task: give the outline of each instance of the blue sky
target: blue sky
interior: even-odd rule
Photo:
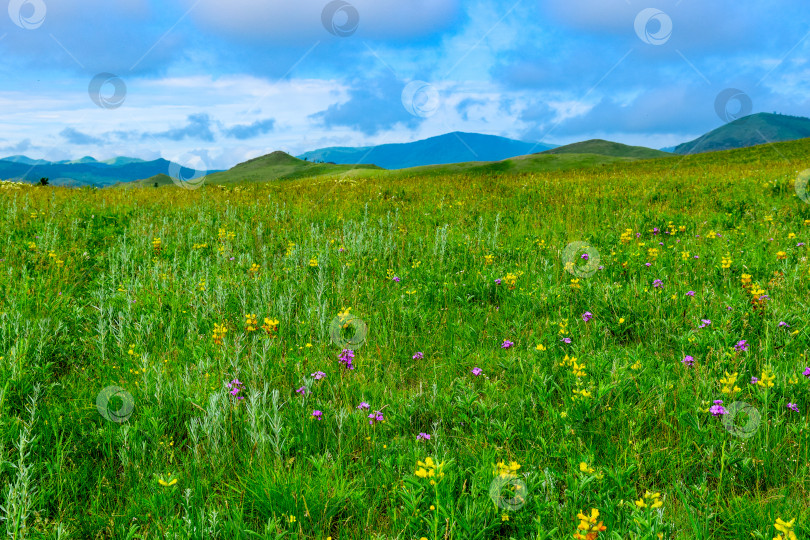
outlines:
[[[678,144],[719,126],[742,111],[810,115],[810,13],[805,0],[766,1],[626,0],[407,0],[163,0],[9,0],[8,15],[0,11],[0,156],[19,154],[50,159],[126,156],[198,161],[212,169],[223,168],[280,149],[296,154],[326,146],[359,146],[416,140],[452,131],[468,131],[560,144],[597,137],[658,148]]]

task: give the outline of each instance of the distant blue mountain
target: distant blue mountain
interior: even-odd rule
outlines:
[[[536,153],[558,147],[557,145],[533,143],[496,136],[473,133],[455,132],[409,143],[389,144],[367,147],[331,147],[307,152],[296,157],[312,161],[332,162],[339,164],[373,164],[386,169],[398,169],[417,166],[455,163],[475,161],[498,161],[531,153]]]
[[[32,159],[25,156],[12,156],[0,160],[0,179],[31,182],[38,182],[41,177],[48,177],[50,185],[63,186],[87,186],[104,187],[123,182],[145,179],[162,174],[169,174],[170,161],[162,159],[146,161],[135,158],[116,158],[102,162],[88,156],[78,160],[54,162]],[[208,171],[212,173],[220,171]]]

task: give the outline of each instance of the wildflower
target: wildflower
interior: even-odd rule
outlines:
[[[485,262],[487,265],[491,265],[492,264],[494,260],[494,256],[490,254],[484,256]]]
[[[521,466],[521,465],[514,461],[511,461],[508,465],[501,460],[501,461],[493,465],[495,469],[494,475],[504,477],[513,476]]]
[[[635,505],[639,508],[647,508],[649,502],[649,507],[653,509],[660,508],[664,503],[660,500],[661,494],[657,492],[652,494],[650,491],[646,491],[646,493],[639,500],[635,501]]]
[[[784,260],[788,257],[787,256],[786,252],[782,251],[778,251],[776,255],[777,260]]]
[[[774,386],[772,381],[775,380],[775,376],[771,374],[768,370],[764,370],[761,376],[761,380],[757,382],[757,385],[764,388],[770,388]]]
[[[317,258],[314,257],[310,259],[309,264],[310,267],[318,267],[319,264]]]
[[[606,530],[606,528],[601,520],[597,523],[599,512],[597,509],[591,509],[590,515],[587,515],[581,512],[576,517],[581,520],[577,528],[577,532],[572,536],[577,540],[596,540],[599,533]]]
[[[514,343],[506,339],[504,339],[503,344],[502,342],[501,348],[507,349],[511,348],[514,344]]]
[[[781,518],[777,518],[775,525],[776,530],[781,533],[781,534],[773,540],[797,540],[794,530],[794,524],[797,518],[795,518],[788,522],[783,521]]]
[[[720,382],[724,387],[720,390],[725,394],[734,394],[741,389],[735,384],[739,373],[735,372],[730,375],[724,371],[725,377],[721,378]]]
[[[311,374],[311,375],[315,380],[319,380],[325,377],[327,375],[323,372],[321,371],[317,371]]]
[[[759,380],[757,377],[753,376],[752,375],[750,382],[750,384],[757,384]]]
[[[745,352],[748,350],[748,346],[746,342],[746,340],[740,340],[734,347],[737,352]]]
[[[382,412],[380,411],[375,411],[375,412],[368,415],[369,420],[369,424],[372,425],[376,422],[382,422],[384,421],[384,417]]]
[[[501,285],[502,281],[500,278],[498,278],[494,280],[495,284],[497,285]]]
[[[653,282],[653,287],[656,288],[663,288],[663,283],[661,279],[655,279]]]
[[[582,316],[583,319],[586,323],[590,321],[593,317],[592,313],[588,312],[585,312]]]
[[[363,401],[355,408],[362,410],[368,410],[370,407],[368,403],[364,401]]]
[[[787,323],[783,321],[781,321],[780,323],[779,321],[778,327],[783,327],[790,328],[790,325]]]
[[[244,396],[237,395],[243,390],[243,383],[238,380],[239,379],[235,379],[225,385],[230,389],[230,394],[240,400],[244,399]]]
[[[424,355],[422,352],[417,352],[413,355],[412,359],[419,360],[423,359]]]
[[[318,410],[314,410],[312,413],[312,415],[311,419],[323,420],[322,419],[322,415],[323,415],[322,411]]]
[[[686,296],[694,297],[695,296],[695,292],[693,291],[688,291],[686,294]]]
[[[571,279],[570,282],[570,288],[579,290],[581,287],[579,284],[580,279]]]
[[[430,440],[431,438],[432,437],[428,434],[423,432],[420,432],[417,436],[417,441],[422,440]]]
[[[536,350],[541,351],[545,351],[546,349],[545,345],[539,344],[536,346]],[[810,369],[809,367],[808,369]]]
[[[478,367],[474,367],[471,371],[474,376],[479,376],[482,372],[483,371],[482,369]]]
[[[562,340],[561,341],[567,344],[570,344],[572,342],[571,338],[565,337],[567,338],[562,338]]]
[[[245,314],[246,320],[245,324],[246,328],[246,332],[251,332],[255,331],[258,324],[258,321],[255,314]]]
[[[427,457],[424,461],[417,461],[417,469],[414,474],[418,477],[423,478],[438,478],[440,479],[444,477],[444,473],[442,470],[444,463],[435,463],[431,457]],[[434,480],[430,481],[434,484]]]
[[[728,254],[726,255],[728,256],[722,257],[721,262],[721,266],[723,269],[727,269],[731,267],[732,260]]]
[[[172,478],[173,474],[174,473],[169,473],[167,476],[168,480],[164,480],[164,478],[163,477],[159,477],[158,482],[161,486],[165,487],[169,487],[177,483],[178,479],[176,478]]]
[[[266,334],[271,335],[276,332],[277,332],[279,323],[277,319],[264,318],[264,323],[261,328],[265,331]]]
[[[589,259],[589,255],[587,253],[583,253],[580,258],[583,260],[588,261]]]
[[[353,350],[349,349],[343,349],[341,353],[338,357],[340,363],[344,365],[347,369],[352,370],[354,369],[352,362],[355,356]]]
[[[625,321],[625,319],[623,318],[619,318],[619,324],[623,324]]]
[[[810,367],[807,367],[804,372],[803,375],[808,378],[810,378]]]
[[[296,390],[296,394],[297,393],[303,396],[306,395],[307,391],[307,389],[304,385]]]
[[[701,319],[702,324],[697,327],[700,328],[704,328],[707,326],[711,325],[711,320],[703,319]]]
[[[799,412],[799,410],[798,406],[794,403],[789,402],[787,405],[787,407],[795,412]]]
[[[397,282],[397,283],[401,281],[401,279],[399,277],[395,276],[392,279],[392,281]]]
[[[579,470],[584,473],[589,474],[593,474],[595,471],[595,469],[591,467],[585,462],[581,462],[579,465]]]
[[[692,366],[693,368],[694,358],[690,355],[688,355],[684,357],[684,358],[681,362],[686,366],[691,368]]]
[[[722,415],[727,413],[726,409],[722,406],[723,400],[715,400],[713,405],[710,409],[710,411],[713,416],[717,416]]]

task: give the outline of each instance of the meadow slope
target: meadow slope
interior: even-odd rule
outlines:
[[[16,538],[524,539],[602,538],[769,539],[792,528],[800,539],[810,534],[808,447],[810,399],[808,311],[810,208],[793,189],[810,149],[807,140],[711,154],[609,164],[585,169],[522,173],[479,170],[424,176],[415,171],[359,177],[331,176],[199,188],[66,189],[0,183],[0,225],[5,233],[0,258],[0,483],[0,532]]]

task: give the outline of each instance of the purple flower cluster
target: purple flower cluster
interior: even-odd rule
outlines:
[[[744,352],[748,350],[748,345],[745,340],[740,340],[734,347],[737,352]]]
[[[682,363],[687,367],[693,367],[694,359],[692,356],[688,355],[687,356],[686,355],[682,361]]]
[[[725,414],[727,414],[727,410],[722,406],[723,400],[715,400],[713,405],[710,409],[711,414],[714,416],[719,416]]]
[[[367,402],[363,401],[355,408],[362,410],[367,410],[371,407],[370,406]]]
[[[401,281],[401,279],[399,277],[395,276],[392,279],[392,281],[397,282],[397,283]]]
[[[711,320],[705,319],[701,319],[702,324],[697,327],[700,328],[704,328],[710,325],[711,325]]]
[[[810,378],[810,367],[807,367],[803,374],[805,376],[808,378]]]
[[[799,408],[798,407],[795,403],[790,403],[790,401],[787,405],[787,407],[795,412],[799,412]]]
[[[653,287],[656,288],[663,288],[663,281],[660,279],[655,279],[653,282]]]
[[[593,317],[593,314],[589,312],[586,311],[582,316],[582,318],[586,323],[590,321]]]
[[[420,432],[417,437],[417,441],[422,440],[430,440],[431,438],[432,437],[428,434],[423,432]]]
[[[416,360],[420,360],[424,358],[424,356],[423,352],[416,352],[412,357],[412,359]]]
[[[478,367],[474,367],[471,371],[473,375],[478,376],[482,373],[483,370],[482,369]]]
[[[376,422],[382,422],[384,419],[383,413],[380,411],[375,411],[375,412],[368,415],[369,420],[369,424],[372,425]]]
[[[313,419],[320,420],[318,421],[322,420],[322,411],[318,410],[314,410],[312,414]]]
[[[505,339],[502,344],[501,348],[507,349],[511,348],[514,344],[514,343],[506,339]]]
[[[688,291],[686,294],[686,296],[694,297],[695,296],[695,292],[693,291]]]
[[[353,350],[349,349],[343,349],[341,354],[338,357],[340,363],[344,365],[347,369],[351,370],[355,369],[354,368],[352,361],[355,357]]]
[[[244,399],[244,396],[238,396],[239,392],[243,390],[243,383],[236,378],[230,382],[226,384],[230,394],[240,400]]]
[[[327,375],[323,372],[321,371],[317,371],[311,374],[311,375],[315,380],[319,380],[325,377]]]
[[[300,394],[301,396],[305,396],[308,391],[306,387],[304,385],[296,390],[296,393]]]
[[[780,327],[790,328],[790,325],[787,323],[783,321],[782,321],[777,325]]]

